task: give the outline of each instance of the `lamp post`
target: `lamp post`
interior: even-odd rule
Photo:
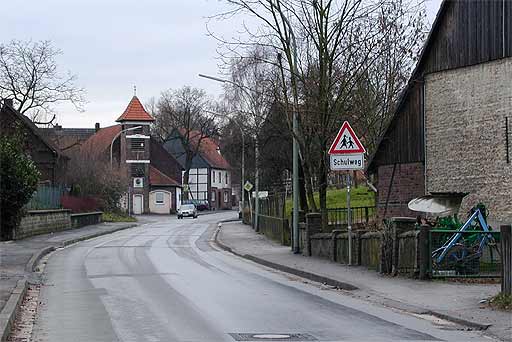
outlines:
[[[255,199],[255,219],[254,226],[256,231],[259,231],[259,217],[258,219],[259,213],[259,146],[258,135],[256,132],[255,143],[255,190],[256,194]],[[224,83],[228,83],[233,85],[237,87],[243,91],[247,95],[251,98],[251,94],[247,90],[248,88],[242,85],[236,83],[229,80],[203,74],[199,74],[198,76],[204,78],[212,80],[217,82]],[[243,188],[244,176],[242,173],[242,183],[241,181],[242,189],[242,202],[244,197],[243,194]]]
[[[141,126],[135,126],[137,127],[133,127],[122,130],[115,135],[110,145],[110,162],[111,170],[113,167],[113,144],[116,139],[123,133],[129,131],[135,130],[143,127]]]
[[[135,130],[143,127],[141,126],[136,126],[134,127],[133,127],[122,130],[115,135],[110,145],[110,161],[111,171],[113,167],[113,144],[116,139],[123,133],[129,131]],[[127,203],[128,215],[131,216],[130,203],[130,186],[128,186],[127,201]]]
[[[244,191],[245,169],[245,135],[242,126],[238,121],[228,116],[223,115],[207,110],[205,111],[207,112],[217,116],[226,117],[238,127],[241,133],[242,140],[242,144],[241,167],[241,190],[240,188],[241,198],[240,196],[241,205],[240,212],[243,219],[243,212],[245,201]]]

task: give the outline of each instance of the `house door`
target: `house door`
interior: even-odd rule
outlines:
[[[217,194],[217,198],[218,208],[220,209],[224,208],[223,207],[221,200],[222,201],[221,191],[218,191]]]
[[[137,215],[142,214],[143,212],[143,195],[133,195],[133,213]]]

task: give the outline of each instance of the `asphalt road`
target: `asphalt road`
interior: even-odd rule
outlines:
[[[324,288],[320,285],[261,266],[219,250],[210,241],[218,220],[235,217],[235,212],[226,212],[190,219],[178,220],[174,217],[153,216],[145,218],[148,222],[139,227],[76,244],[52,254],[45,269],[44,284],[41,288],[40,304],[33,334],[33,341],[179,341],[188,342],[201,341],[272,340],[264,337],[280,337],[282,342],[290,334],[291,340],[350,341],[447,340],[451,341],[490,340],[475,332],[456,330],[450,325],[440,324],[354,299],[340,291]]]

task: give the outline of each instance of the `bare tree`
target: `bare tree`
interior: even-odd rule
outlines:
[[[0,97],[12,99],[17,110],[28,116],[37,124],[52,124],[56,117],[53,105],[63,102],[71,102],[77,110],[81,111],[85,101],[84,97],[85,91],[76,85],[77,76],[69,73],[63,74],[58,70],[56,59],[62,52],[54,47],[50,41],[41,41],[37,42],[13,40],[6,44],[0,44]]]
[[[354,112],[354,91],[361,83],[367,72],[382,55],[382,39],[394,29],[397,25],[378,25],[389,10],[398,7],[402,10],[396,17],[386,16],[387,21],[397,21],[410,11],[406,2],[386,0],[347,0],[343,1],[321,0],[225,0],[234,6],[229,15],[240,13],[251,15],[259,20],[261,25],[257,30],[251,32],[247,28],[248,41],[224,42],[228,52],[234,51],[238,48],[244,51],[254,45],[263,45],[272,49],[282,57],[278,61],[282,68],[282,101],[286,106],[288,112],[297,112],[299,116],[299,130],[293,135],[299,142],[301,159],[309,205],[313,211],[317,208],[313,194],[314,188],[318,189],[320,208],[325,215],[326,203],[327,179],[329,170],[327,150],[329,144],[343,120],[348,120],[357,125],[364,121],[362,112]]]
[[[205,138],[215,137],[218,133],[218,126],[214,115],[208,111],[213,105],[212,101],[202,89],[185,86],[177,90],[170,90],[162,92],[160,97],[156,104],[154,116],[155,120],[152,131],[156,135],[164,142],[175,139],[179,141],[183,150],[183,156],[176,156],[177,158],[184,157],[184,169],[183,184],[186,185],[184,192],[184,199],[188,199],[189,194],[188,189],[190,171],[194,157],[200,152]]]

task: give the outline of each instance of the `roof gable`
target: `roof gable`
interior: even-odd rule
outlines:
[[[50,150],[56,155],[61,157],[68,158],[62,154],[60,150],[46,138],[39,128],[27,117],[23,114],[19,112],[6,100],[5,100],[1,109],[0,114],[3,116],[4,113],[10,112],[18,121],[22,123],[25,128],[26,128],[39,140]]]
[[[137,96],[133,96],[130,102],[125,110],[121,116],[116,120],[117,122],[128,121],[154,121],[154,118],[148,113],[146,111]]]
[[[177,181],[166,175],[162,172],[152,165],[149,166],[150,172],[149,181],[151,186],[174,186],[181,187],[181,186]]]
[[[391,144],[391,137],[399,135],[395,130],[409,131],[403,136],[417,135],[417,144],[411,153],[418,155],[423,155],[423,133],[418,131],[411,132],[409,127],[403,122],[410,122],[416,120],[423,120],[423,115],[421,111],[423,79],[426,74],[483,63],[501,58],[512,56],[512,25],[503,27],[503,23],[509,22],[512,15],[512,1],[483,1],[443,0],[440,7],[416,65],[407,84],[401,94],[393,113],[392,117],[378,143],[377,148],[370,157],[366,171],[375,169],[380,163],[377,156],[387,149],[386,144]],[[403,148],[404,145],[395,141],[394,145]],[[418,159],[409,161],[424,161],[424,156]],[[415,128],[423,128],[421,122]],[[398,155],[395,148],[394,153]]]
[[[93,135],[86,140],[81,147],[81,151],[86,153],[98,155],[105,152],[109,148],[112,141],[117,134],[121,132],[121,125],[119,124],[117,125],[109,126],[101,129]]]
[[[191,145],[195,148],[199,145],[198,153],[194,158],[193,164],[196,163],[205,162],[208,166],[212,168],[223,169],[230,169],[231,167],[225,158],[221,155],[220,150],[219,144],[212,138],[208,137],[202,137],[201,133],[192,129],[189,133],[189,140]],[[179,140],[179,137],[175,136],[178,134],[182,136],[186,133],[185,129],[181,129],[179,130],[175,130],[170,134],[171,139]],[[178,140],[178,144],[181,145],[181,144]]]

